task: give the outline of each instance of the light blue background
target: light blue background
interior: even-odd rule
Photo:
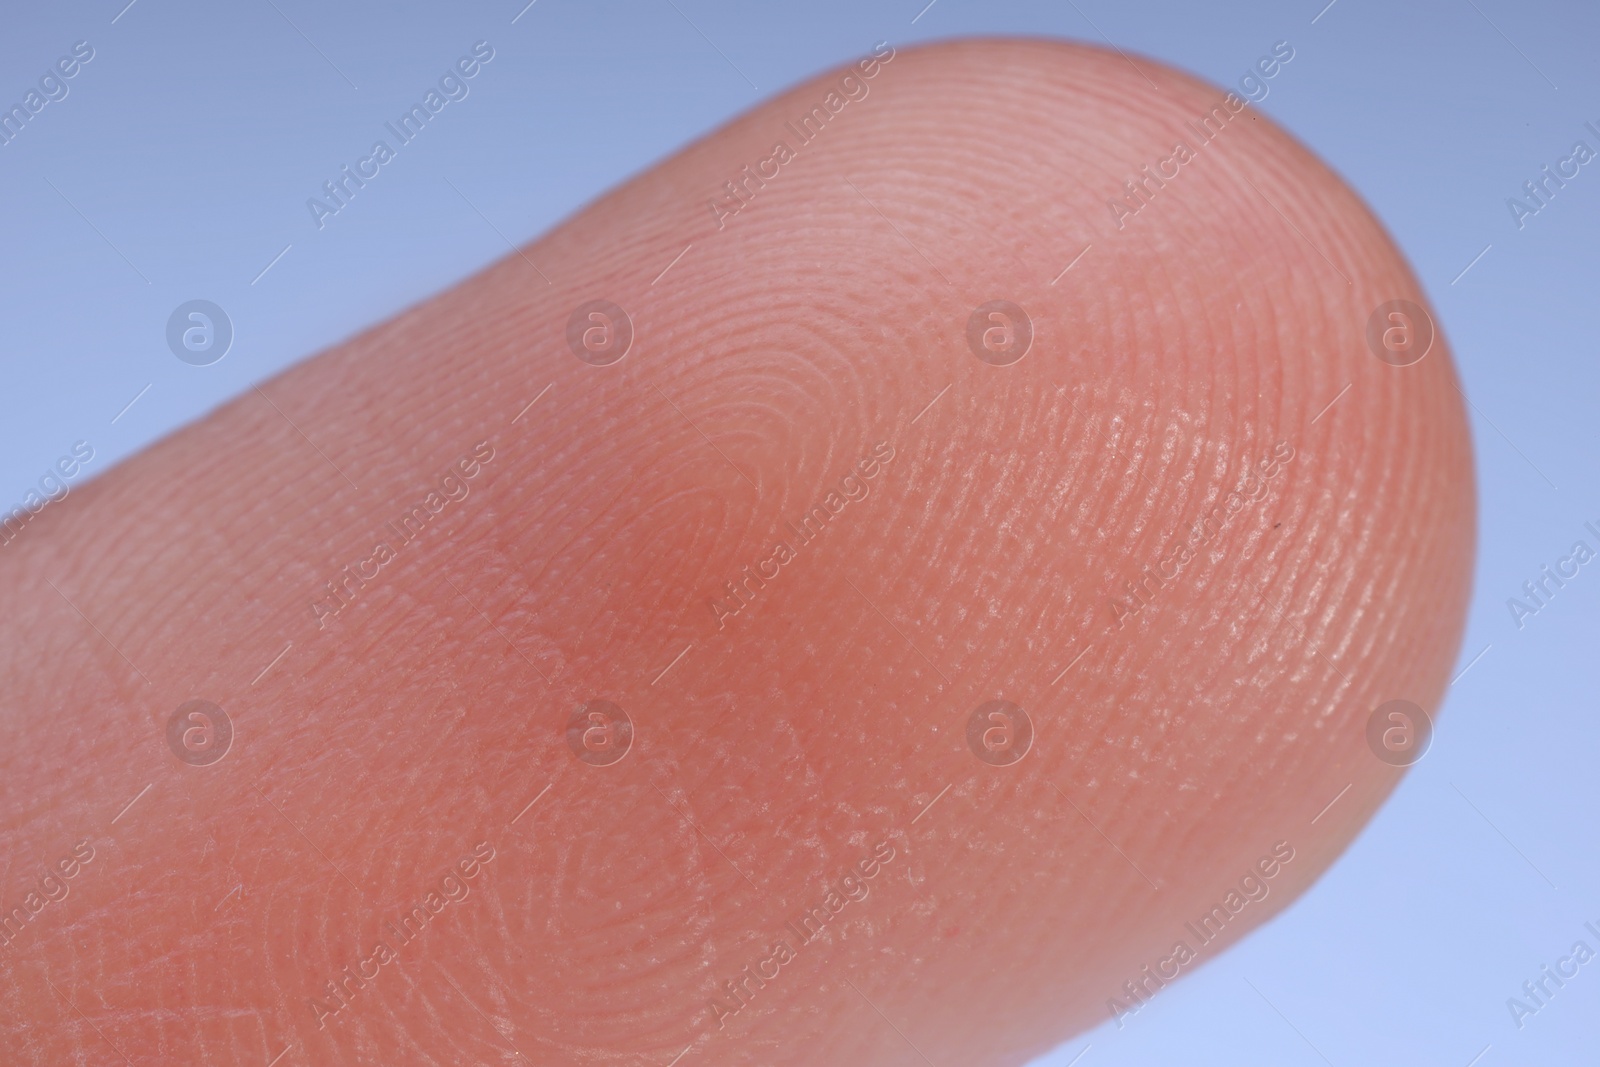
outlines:
[[[820,0],[756,5],[725,0],[538,1],[512,24],[526,0],[331,5],[294,0],[78,0],[8,10],[0,40],[0,100],[10,105],[76,40],[89,39],[97,56],[0,156],[0,501],[9,508],[77,438],[95,445],[95,473],[291,363],[476,270],[595,196],[778,89],[872,47],[964,34],[1043,34],[1119,44],[1228,84],[1282,38],[1297,50],[1261,106],[1341,172],[1378,212],[1415,265],[1454,347],[1473,404],[1483,523],[1476,592],[1460,666],[1487,650],[1451,689],[1433,749],[1344,858],[1284,916],[1160,996],[1123,1030],[1102,1025],[1040,1062],[1054,1065],[1241,1064],[1432,1065],[1499,1065],[1595,1062],[1600,1055],[1600,960],[1590,965],[1518,1033],[1504,1001],[1581,936],[1584,919],[1600,921],[1600,731],[1595,712],[1600,564],[1592,564],[1519,632],[1504,603],[1600,518],[1596,255],[1600,250],[1600,163],[1592,164],[1519,232],[1504,202],[1545,163],[1554,164],[1600,115],[1600,10],[1577,3],[1447,0],[1397,5],[1368,0],[1256,3],[954,0]],[[321,233],[303,203],[480,37],[494,44],[495,61]],[[196,296],[226,307],[238,332],[230,355],[210,368],[180,364],[163,343],[167,314]]]

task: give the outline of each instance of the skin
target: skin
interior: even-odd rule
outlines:
[[[1112,1014],[1107,1002],[1185,939],[1198,967],[1294,899],[1340,854],[1403,774],[1367,747],[1367,716],[1390,698],[1436,708],[1460,637],[1474,547],[1471,448],[1445,339],[1406,368],[1379,361],[1365,340],[1372,309],[1421,288],[1366,207],[1304,148],[1248,106],[1119,228],[1109,201],[1224,94],[1155,63],[1068,44],[989,39],[900,51],[734,215],[708,203],[839,83],[840,71],[793,89],[611,192],[519,254],[272,380],[50,506],[0,552],[0,674],[9,743],[0,748],[0,906],[11,910],[80,841],[94,853],[0,952],[0,1024],[10,1063],[267,1064],[515,1063],[724,1064],[1016,1064]],[[580,362],[565,339],[573,309],[598,297],[625,307],[636,334],[626,357],[606,367]],[[993,299],[1021,305],[1035,330],[1028,355],[1006,367],[976,359],[965,338],[972,309]],[[224,708],[236,733],[221,762],[190,766],[167,743],[167,721],[192,698]],[[966,738],[974,708],[1000,698],[1026,709],[1032,746],[1008,767],[980,761]],[[566,731],[576,708],[600,698],[626,709],[635,734],[620,762],[580,761]],[[1241,486],[1252,495],[1126,617],[1127,588]],[[1292,853],[1208,945],[1186,931],[1275,848]],[[734,615],[724,584],[771,557],[780,538],[795,551]],[[852,894],[809,944],[788,927],[855,869]],[[396,551],[332,613],[327,585],[382,542]],[[428,492],[483,441],[466,497],[426,513]],[[341,1003],[325,990],[382,942],[395,954]],[[832,491],[853,493],[808,544],[786,530]],[[433,890],[438,909],[408,945],[386,926]],[[476,845],[494,858],[476,864],[456,902],[438,887]],[[420,503],[428,521],[407,544],[386,526]],[[858,491],[840,481],[878,446],[880,461]]]

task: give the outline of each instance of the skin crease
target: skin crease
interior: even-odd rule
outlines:
[[[0,684],[9,739],[0,751],[0,906],[8,912],[82,840],[94,855],[0,952],[0,1031],[11,1064],[258,1064],[513,1063],[723,1064],[1013,1065],[1110,1016],[1107,1001],[1158,960],[1278,842],[1293,855],[1182,974],[1284,907],[1338,856],[1399,780],[1364,739],[1371,709],[1395,697],[1436,708],[1459,644],[1475,544],[1470,441],[1445,339],[1407,368],[1378,361],[1364,339],[1373,308],[1422,291],[1378,223],[1337,177],[1250,106],[1118,228],[1107,203],[1224,94],[1151,61],[1055,42],[986,39],[900,50],[720,228],[708,201],[839,83],[840,71],[800,85],[606,195],[515,257],[269,381],[48,508],[0,553]],[[1111,603],[1241,485],[1255,494],[1122,626]],[[1031,351],[1009,367],[980,362],[966,344],[968,316],[991,299],[1020,304],[1034,325]],[[593,298],[624,306],[636,333],[625,359],[591,367],[567,347],[568,316]],[[222,762],[189,767],[167,747],[167,720],[191,698],[225,708],[236,734]],[[1027,709],[1035,736],[1019,763],[992,767],[968,749],[968,717],[996,698]],[[575,708],[601,698],[627,710],[633,748],[607,767],[579,761],[566,735]],[[388,529],[482,441],[493,454],[408,544]],[[494,852],[407,945],[387,931],[479,845]],[[808,544],[787,531],[879,445],[883,461]],[[710,602],[784,539],[795,554],[721,624]],[[860,862],[874,871],[808,945],[789,927]],[[339,611],[319,621],[313,603],[382,540],[396,551]],[[350,966],[343,1007],[324,990]],[[744,1008],[726,991],[748,965]],[[1247,471],[1292,449],[1261,481]]]

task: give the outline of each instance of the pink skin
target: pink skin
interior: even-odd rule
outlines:
[[[0,684],[11,727],[0,757],[0,907],[25,911],[0,959],[0,1027],[10,1063],[266,1064],[514,1063],[723,1064],[1016,1064],[1110,1015],[1144,971],[1186,974],[1291,901],[1345,848],[1402,774],[1368,749],[1367,716],[1390,698],[1436,708],[1460,636],[1474,546],[1471,450],[1444,337],[1414,366],[1380,362],[1366,341],[1373,309],[1421,291],[1378,223],[1334,175],[1255,110],[1157,64],[1061,43],[985,40],[912,49],[796,87],[610,193],[527,249],[517,255],[282,376],[149,450],[44,512],[0,553]],[[635,334],[625,357],[602,367],[577,359],[566,337],[573,309],[597,298],[625,307]],[[224,708],[235,734],[221,762],[195,767],[168,748],[168,720],[193,698]],[[1009,366],[974,358],[967,321],[994,299],[1027,311],[1032,348]],[[1140,201],[1117,200],[1215,105],[1224,130]],[[1010,700],[1030,716],[1032,747],[1008,766],[1005,719],[979,723],[1001,758],[979,760],[967,740],[975,707]],[[609,764],[607,723],[573,713],[602,698],[629,714],[632,748]],[[26,894],[82,841],[93,853],[35,913]],[[733,202],[723,186],[788,138],[791,157]],[[1222,935],[1205,945],[1186,928],[1220,903]],[[816,105],[828,120],[806,144],[787,130]],[[420,936],[394,932],[413,905],[428,919]],[[789,532],[816,505],[819,534]]]

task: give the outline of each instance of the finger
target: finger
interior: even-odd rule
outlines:
[[[12,744],[4,756],[5,1027],[32,1060],[300,1063],[399,1062],[1014,1063],[1113,1013],[1121,1018],[1293,899],[1346,845],[1401,773],[1368,747],[1368,716],[1389,699],[1435,708],[1459,638],[1473,544],[1469,445],[1443,337],[1407,366],[1426,301],[1379,225],[1334,175],[1261,115],[1159,65],[1059,43],[978,40],[893,53],[797,87],[616,190],[514,257],[270,382],[73,495],[3,553]]]

